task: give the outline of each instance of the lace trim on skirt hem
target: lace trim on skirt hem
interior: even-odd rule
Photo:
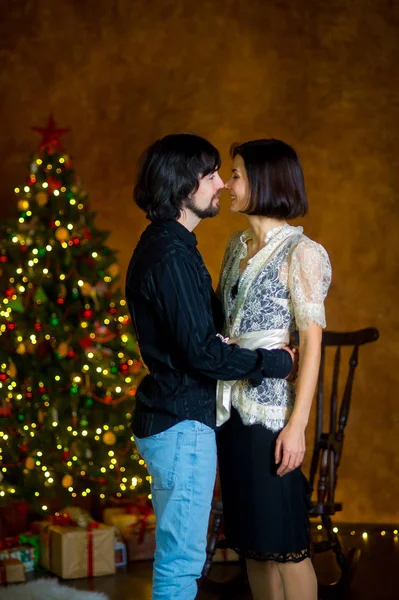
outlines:
[[[298,563],[308,558],[311,558],[311,554],[310,549],[304,549],[298,552],[294,552],[280,553],[276,552],[264,553],[248,550],[243,550],[233,545],[228,546],[237,553],[241,557],[255,560],[260,561],[273,561],[281,563],[291,562]]]

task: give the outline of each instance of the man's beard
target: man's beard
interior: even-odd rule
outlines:
[[[213,205],[214,198],[219,198],[220,194],[214,195],[209,203],[208,207],[202,209],[198,207],[195,203],[194,199],[188,199],[185,204],[185,208],[190,209],[197,217],[201,219],[210,218],[214,217],[218,215],[220,211],[220,204]]]

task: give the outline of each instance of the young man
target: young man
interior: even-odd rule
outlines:
[[[288,377],[293,365],[290,350],[263,350],[251,351],[224,343],[217,335],[223,321],[219,304],[213,290],[210,276],[196,247],[196,238],[192,231],[202,219],[215,216],[219,213],[219,196],[224,185],[218,173],[221,161],[218,151],[207,140],[192,134],[167,135],[149,147],[143,156],[134,193],[135,201],[146,213],[151,223],[144,232],[134,252],[127,274],[126,297],[143,359],[149,371],[137,390],[133,427],[137,447],[145,461],[152,479],[152,498],[157,521],[152,600],[194,600],[205,559],[206,536],[216,470],[215,417],[215,396],[216,380],[250,380],[257,386],[264,377]]]

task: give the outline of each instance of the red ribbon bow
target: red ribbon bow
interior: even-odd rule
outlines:
[[[62,514],[56,513],[50,517],[50,521],[51,525],[54,525],[64,527],[76,527],[77,523],[71,519],[71,518],[68,513]]]

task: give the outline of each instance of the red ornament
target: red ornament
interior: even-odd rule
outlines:
[[[0,381],[5,381],[7,378],[7,374],[5,373],[0,373]]]
[[[69,349],[68,355],[67,353],[68,358],[72,358],[75,357],[75,353],[73,349],[71,349],[70,351]]]
[[[16,328],[16,327],[15,323],[8,323],[7,325],[7,329],[10,330],[15,330]]]
[[[20,246],[20,251],[22,252],[26,252],[28,248],[27,245],[23,244],[21,245]]]
[[[27,392],[26,394],[26,398],[29,399],[31,399],[33,396],[32,392]]]
[[[79,342],[82,348],[85,349],[91,348],[93,345],[93,340],[88,336],[84,338]]]
[[[43,137],[42,141],[39,147],[39,150],[43,150],[47,149],[50,154],[54,153],[57,150],[62,150],[62,145],[59,139],[60,136],[70,131],[69,129],[56,128],[54,119],[52,115],[51,115],[48,121],[47,126],[43,128],[37,127],[32,127],[33,130],[41,134]]]
[[[133,374],[137,374],[141,372],[143,366],[141,362],[142,361],[134,361],[132,366],[131,364],[130,372]]]
[[[50,175],[47,179],[48,186],[47,191],[51,194],[53,191],[62,187],[62,182],[58,179],[55,178]]]
[[[93,317],[93,310],[89,309],[85,309],[83,312],[83,316],[85,319],[89,319]]]
[[[8,297],[12,297],[15,292],[15,288],[9,288],[5,290],[5,295]]]
[[[26,453],[28,450],[28,446],[26,445],[22,445],[21,447],[20,445],[20,450],[22,453]]]
[[[2,408],[0,405],[0,417],[2,417],[6,418],[12,416],[12,413],[11,408],[9,404],[7,404],[6,407],[2,406]]]
[[[104,399],[105,404],[111,404],[112,400],[112,397],[108,395],[106,395]]]
[[[53,229],[55,228],[55,224],[54,220],[50,220],[49,223],[50,228]]]
[[[65,300],[64,298],[60,297],[58,298],[57,298],[56,302],[58,302],[56,303],[60,305],[64,304]]]
[[[41,323],[38,322],[34,324],[34,328],[35,330],[40,331],[42,330],[42,326]]]
[[[39,386],[39,388],[38,389],[41,394],[45,394],[46,392],[47,391],[45,386]]]
[[[0,262],[4,263],[8,262],[6,261],[8,260],[6,255],[5,254],[1,254],[3,255],[0,255]]]
[[[85,227],[83,233],[84,237],[86,240],[90,240],[91,238],[91,233],[89,228],[87,227]]]
[[[111,314],[115,314],[117,313],[117,309],[114,307],[113,307],[109,309],[109,313]]]
[[[120,366],[120,370],[123,372],[127,372],[129,369],[129,368],[128,364],[124,363],[123,362]]]
[[[80,243],[80,239],[78,237],[74,237],[72,241],[74,245],[79,245]]]
[[[62,456],[62,460],[65,461],[69,460],[70,456],[70,452],[68,451],[63,451]]]

